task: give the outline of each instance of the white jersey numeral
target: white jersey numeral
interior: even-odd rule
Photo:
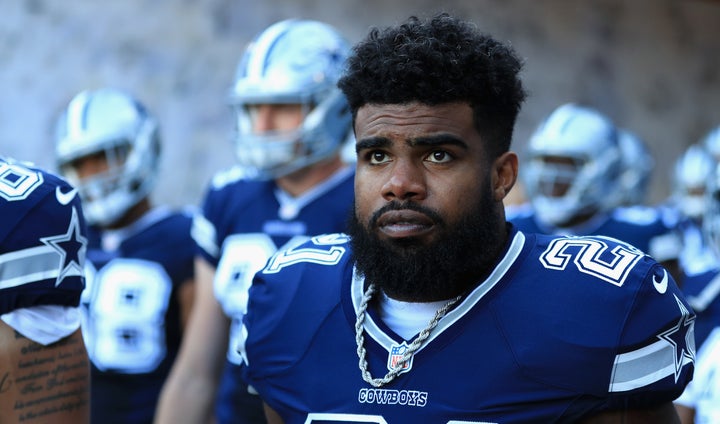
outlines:
[[[561,238],[553,240],[540,257],[541,262],[547,269],[564,270],[572,262],[580,272],[591,275],[618,286],[622,286],[631,269],[645,254],[628,246],[619,245],[610,250],[608,245],[601,238],[571,238]]]
[[[155,369],[166,356],[165,329],[165,317],[172,289],[171,279],[160,265],[154,262],[135,259],[114,259],[90,278],[93,273],[87,272],[89,294],[83,298],[90,303],[86,306],[87,315],[83,332],[89,355],[95,365],[102,370],[112,370],[128,374],[149,372]]]
[[[279,272],[284,267],[303,262],[307,262],[331,266],[339,262],[346,250],[344,247],[337,245],[347,242],[348,236],[341,234],[331,234],[314,237],[312,238],[313,244],[318,247],[308,247],[284,249],[278,252],[269,262],[262,273],[270,274]]]
[[[43,183],[43,177],[40,172],[31,170],[21,166],[4,163],[0,163],[0,196],[8,201],[19,201],[26,198],[38,187]]]

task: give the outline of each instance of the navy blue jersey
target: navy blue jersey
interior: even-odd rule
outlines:
[[[85,254],[87,243],[85,222],[82,214],[80,200],[75,189],[59,177],[28,165],[10,161],[0,157],[0,243],[0,315],[17,309],[43,305],[77,306],[85,283],[83,272]]]
[[[91,407],[92,423],[151,423],[160,391],[181,344],[181,328],[178,292],[180,285],[192,278],[195,247],[190,234],[192,218],[190,213],[174,212],[164,208],[155,208],[129,227],[118,230],[94,232],[91,226],[88,260],[91,264],[87,290],[83,294],[84,318],[83,333],[92,365],[91,375],[92,401]]]
[[[235,168],[216,175],[204,199],[201,218],[193,229],[193,236],[198,245],[198,253],[218,268],[221,255],[229,237],[240,234],[261,234],[269,236],[269,240],[277,247],[283,246],[294,238],[336,231],[344,231],[353,198],[353,168],[346,168],[300,197],[293,199],[282,192],[273,181],[260,181],[243,179],[242,174]]]
[[[594,217],[589,221],[577,227],[569,228],[558,228],[546,226],[539,222],[531,206],[527,205],[506,208],[508,221],[513,223],[520,230],[527,233],[534,233],[568,235],[599,235],[616,238],[630,244],[660,261],[679,259],[680,253],[680,240],[675,228],[675,218],[668,219],[661,209],[644,206],[620,207],[606,214],[602,213]]]
[[[716,267],[704,272],[691,275],[686,275],[683,280],[682,290],[691,306],[697,315],[695,326],[695,340],[698,347],[702,345],[707,338],[713,328],[720,326],[720,268]]]
[[[695,316],[672,279],[658,262],[629,245],[604,237],[559,237],[513,231],[507,249],[490,276],[457,303],[438,324],[395,380],[382,387],[373,387],[362,378],[358,357],[356,318],[366,284],[355,272],[347,236],[340,234],[320,236],[295,249],[279,252],[254,279],[244,324],[247,336],[240,348],[247,360],[246,379],[288,424],[349,422],[382,423],[529,423],[574,422],[585,416],[612,409],[640,407],[673,401],[680,394],[692,376],[694,356],[692,333]],[[362,328],[370,373],[375,379],[388,373],[411,340],[405,340],[383,324],[371,302]]]
[[[231,320],[227,359],[230,363],[225,366],[218,393],[216,415],[219,423],[230,422],[257,422],[252,416],[262,415],[261,404],[255,395],[248,397],[246,385],[242,381],[239,369],[242,360],[234,348],[237,344],[241,319],[246,309],[247,295],[253,276],[279,248],[305,242],[311,235],[343,231],[352,207],[354,178],[353,168],[347,167],[301,196],[294,199],[278,189],[274,181],[260,181],[241,179],[234,173],[238,168],[219,174],[214,180],[205,198],[201,216],[197,217],[193,226],[193,236],[199,246],[199,254],[216,266],[214,292],[225,313]]]

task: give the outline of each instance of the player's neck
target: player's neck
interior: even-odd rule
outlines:
[[[148,212],[151,208],[151,203],[148,197],[146,197],[130,208],[122,217],[112,224],[107,226],[108,229],[117,229],[126,227],[130,225],[139,219]]]
[[[276,184],[287,193],[294,197],[298,197],[305,193],[324,181],[331,176],[345,165],[339,155],[335,155],[328,159],[299,170],[285,176],[276,179]]]
[[[377,305],[380,317],[390,329],[405,339],[409,340],[425,328],[439,309],[445,305],[449,300],[445,300],[432,302],[406,302],[393,299],[389,297],[383,292],[378,297]]]

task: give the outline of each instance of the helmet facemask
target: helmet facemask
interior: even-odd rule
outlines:
[[[236,130],[235,145],[237,158],[240,165],[248,169],[257,179],[270,179],[279,178],[325,159],[337,151],[346,134],[341,135],[344,126],[346,132],[349,127],[349,117],[344,98],[337,89],[318,104],[311,101],[297,103],[301,108],[301,121],[297,128],[285,130],[256,131],[253,127],[254,120],[253,105],[240,104],[232,105],[236,115]]]
[[[532,158],[527,168],[525,183],[531,193],[531,200],[539,220],[547,225],[562,226],[576,217],[586,214],[590,214],[605,210],[604,204],[601,200],[603,195],[607,197],[609,190],[614,190],[612,181],[616,180],[619,172],[619,158],[616,151],[597,158],[563,157],[561,162],[557,157],[550,157],[539,156]]]

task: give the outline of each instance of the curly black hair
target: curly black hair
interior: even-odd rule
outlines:
[[[426,19],[411,16],[405,23],[383,29],[373,28],[364,40],[354,46],[338,85],[347,97],[354,119],[359,108],[366,104],[401,104],[415,101],[430,105],[454,102],[466,102],[473,108],[475,126],[481,136],[487,140],[486,148],[493,158],[509,149],[516,119],[526,95],[519,77],[523,64],[512,48],[479,31],[474,24],[443,13]]]

